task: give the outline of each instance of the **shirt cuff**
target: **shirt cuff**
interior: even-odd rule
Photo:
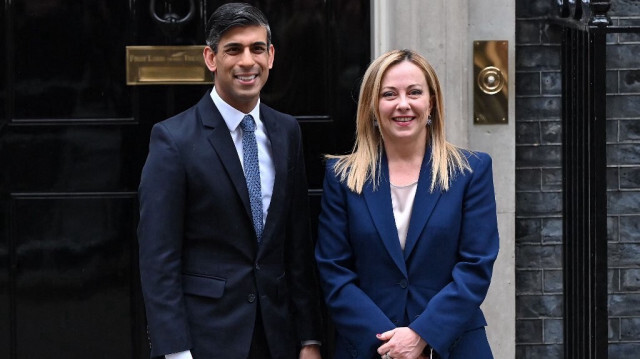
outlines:
[[[170,354],[165,355],[165,359],[193,359],[192,355],[191,355],[190,351],[184,351],[182,352],[181,352]]]
[[[321,342],[317,340],[304,340],[306,341],[302,341],[301,345],[304,346],[312,345],[316,345],[321,346]]]

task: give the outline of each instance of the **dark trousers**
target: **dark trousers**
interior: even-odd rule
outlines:
[[[258,303],[258,308],[255,325],[252,339],[248,359],[271,359],[271,357],[266,337],[260,309],[260,305]]]

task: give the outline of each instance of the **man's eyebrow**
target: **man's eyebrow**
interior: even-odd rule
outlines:
[[[238,47],[244,47],[244,45],[240,43],[236,42],[232,42],[230,43],[224,44],[223,48]],[[247,45],[252,47],[255,46],[262,46],[266,47],[267,45],[267,43],[262,41],[258,41],[249,45]]]

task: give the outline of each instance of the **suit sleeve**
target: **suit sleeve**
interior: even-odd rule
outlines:
[[[358,287],[359,277],[354,265],[354,258],[355,254],[350,243],[349,232],[349,222],[346,197],[349,190],[339,180],[333,169],[334,162],[330,160],[327,164],[324,182],[324,188],[318,232],[318,241],[316,245],[316,255],[324,297],[334,323],[341,337],[346,339],[352,350],[357,350],[359,357],[370,357],[377,356],[376,349],[382,343],[376,338],[376,334],[395,328],[393,323],[365,292]]]
[[[285,257],[288,279],[288,286],[291,290],[291,298],[294,317],[299,343],[321,341],[321,320],[319,287],[317,279],[315,263],[313,255],[313,245],[310,228],[309,213],[308,190],[300,129],[296,121],[295,132],[292,137],[296,139],[292,155],[294,159],[292,204],[288,221],[287,240]]]
[[[181,262],[185,201],[186,177],[179,151],[168,130],[160,123],[152,128],[148,157],[143,168],[139,189],[140,219],[138,230],[140,275],[147,316],[149,336],[153,356],[179,352],[190,349],[191,343],[185,311],[181,281]]]
[[[464,191],[462,207],[462,218],[458,252],[458,260],[452,271],[452,281],[433,297],[425,310],[409,327],[415,331],[423,338],[439,353],[446,353],[464,330],[476,328],[467,328],[467,322],[476,314],[488,291],[494,262],[498,254],[499,240],[497,225],[496,207],[492,175],[491,158],[485,154],[479,153],[470,157],[476,164]]]

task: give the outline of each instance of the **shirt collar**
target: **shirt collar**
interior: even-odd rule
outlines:
[[[231,132],[235,131],[238,127],[246,114],[234,108],[223,100],[219,95],[214,87],[212,90],[210,95],[215,105],[221,114],[228,128]],[[256,122],[260,121],[259,113],[260,100],[259,98],[256,105],[248,114],[252,116]]]

